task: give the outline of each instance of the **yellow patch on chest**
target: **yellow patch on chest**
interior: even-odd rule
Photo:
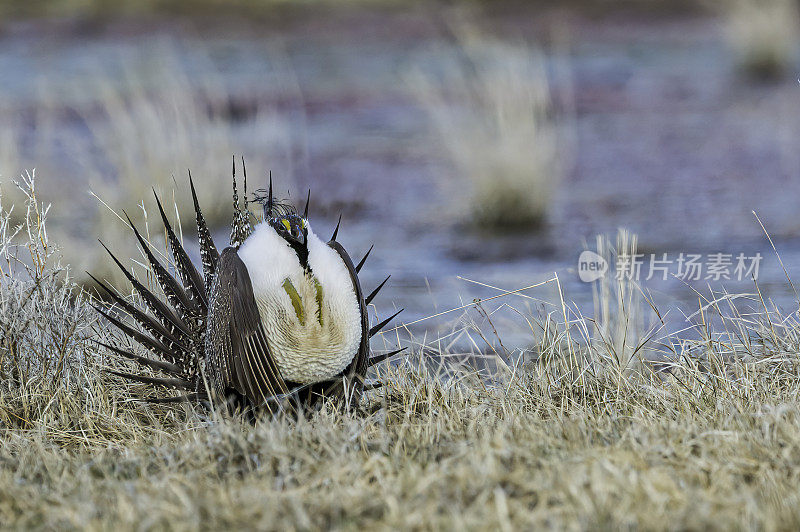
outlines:
[[[305,320],[306,314],[301,297],[291,281],[287,277],[282,284],[284,290],[288,295],[301,326],[305,326]],[[322,313],[323,297],[323,289],[318,280],[314,277],[315,295],[315,300],[317,304],[317,318],[320,326],[324,326]]]
[[[290,298],[293,307],[297,318],[303,327],[305,324],[305,313],[300,296],[296,289],[288,278],[284,280],[282,287]]]

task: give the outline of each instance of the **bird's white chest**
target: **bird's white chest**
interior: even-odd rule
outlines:
[[[301,268],[294,252],[276,234],[277,242],[269,234],[259,235],[258,229],[240,249],[239,253],[248,268],[256,302],[264,327],[271,353],[284,379],[298,384],[309,384],[334,377],[348,366],[358,351],[361,339],[361,319],[359,305],[350,275],[338,254],[313,235],[309,233],[309,264],[313,273],[309,274]]]

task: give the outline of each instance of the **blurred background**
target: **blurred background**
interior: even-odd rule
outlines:
[[[800,85],[797,80],[800,25],[797,0],[471,1],[313,0],[141,0],[0,0],[0,199],[5,209],[23,199],[13,183],[25,171],[35,172],[38,199],[52,204],[48,228],[78,282],[86,281],[85,269],[118,280],[95,240],[101,238],[123,257],[140,257],[120,217],[123,209],[155,235],[151,186],[177,205],[173,214],[194,235],[187,174],[190,168],[204,208],[221,241],[229,234],[231,155],[246,158],[250,189],[264,187],[270,170],[281,196],[303,201],[309,187],[314,230],[326,238],[343,212],[341,240],[356,259],[375,244],[362,281],[369,290],[391,272],[392,279],[377,304],[381,316],[403,306],[407,322],[559,276],[564,299],[580,313],[597,314],[596,285],[581,282],[575,270],[582,249],[596,249],[598,234],[614,241],[620,227],[638,236],[638,253],[762,254],[758,289],[789,313],[797,309],[797,297],[752,210],[759,215],[790,275],[800,271]],[[507,346],[525,345],[526,313],[553,313],[561,296],[553,282],[466,315],[483,326],[509,322]],[[708,294],[709,279],[687,282],[674,278],[642,282],[642,291],[658,306],[673,309],[675,327],[698,306],[698,290]],[[456,312],[415,324],[411,329],[426,341],[466,342],[457,332],[465,316]],[[714,290],[754,292],[753,280],[713,282]]]

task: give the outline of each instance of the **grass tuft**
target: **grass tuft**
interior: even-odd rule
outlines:
[[[723,4],[727,12],[728,26],[727,31],[730,44],[736,55],[737,66],[746,75],[755,80],[773,80],[781,77],[791,70],[795,63],[800,42],[800,15],[796,0],[729,0]]]
[[[551,90],[543,54],[530,46],[492,40],[473,34],[465,34],[457,38],[453,49],[444,54],[446,58],[439,73],[419,69],[410,77],[412,90],[426,111],[456,176],[451,185],[454,203],[467,206],[459,209],[460,216],[476,226],[486,229],[541,227],[546,220],[564,170],[563,138],[551,97]]]

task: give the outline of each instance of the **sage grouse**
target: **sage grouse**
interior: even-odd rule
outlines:
[[[268,191],[257,191],[252,202],[263,205],[263,219],[253,226],[254,217],[249,210],[245,174],[243,203],[239,202],[236,189],[236,168],[233,164],[233,218],[230,243],[220,254],[215,246],[200,207],[190,173],[189,180],[195,210],[203,275],[196,269],[169,222],[157,194],[156,200],[172,256],[172,270],[159,261],[129,217],[128,221],[166,300],[159,298],[132,275],[101,241],[115,263],[121,268],[146,308],[140,308],[96,278],[92,278],[119,310],[131,317],[135,325],[110,308],[98,308],[104,317],[153,356],[144,356],[121,346],[102,344],[106,349],[165,376],[114,371],[117,376],[163,388],[183,390],[183,395],[147,398],[153,402],[197,401],[202,403],[221,402],[241,408],[265,408],[273,412],[286,407],[312,407],[326,396],[354,405],[365,389],[367,368],[403,350],[370,356],[369,340],[397,315],[397,313],[370,328],[367,307],[388,279],[364,298],[358,276],[372,247],[356,266],[337,239],[339,222],[329,242],[322,241],[312,230],[308,220],[308,198],[302,216],[292,205],[274,200],[271,177]]]

